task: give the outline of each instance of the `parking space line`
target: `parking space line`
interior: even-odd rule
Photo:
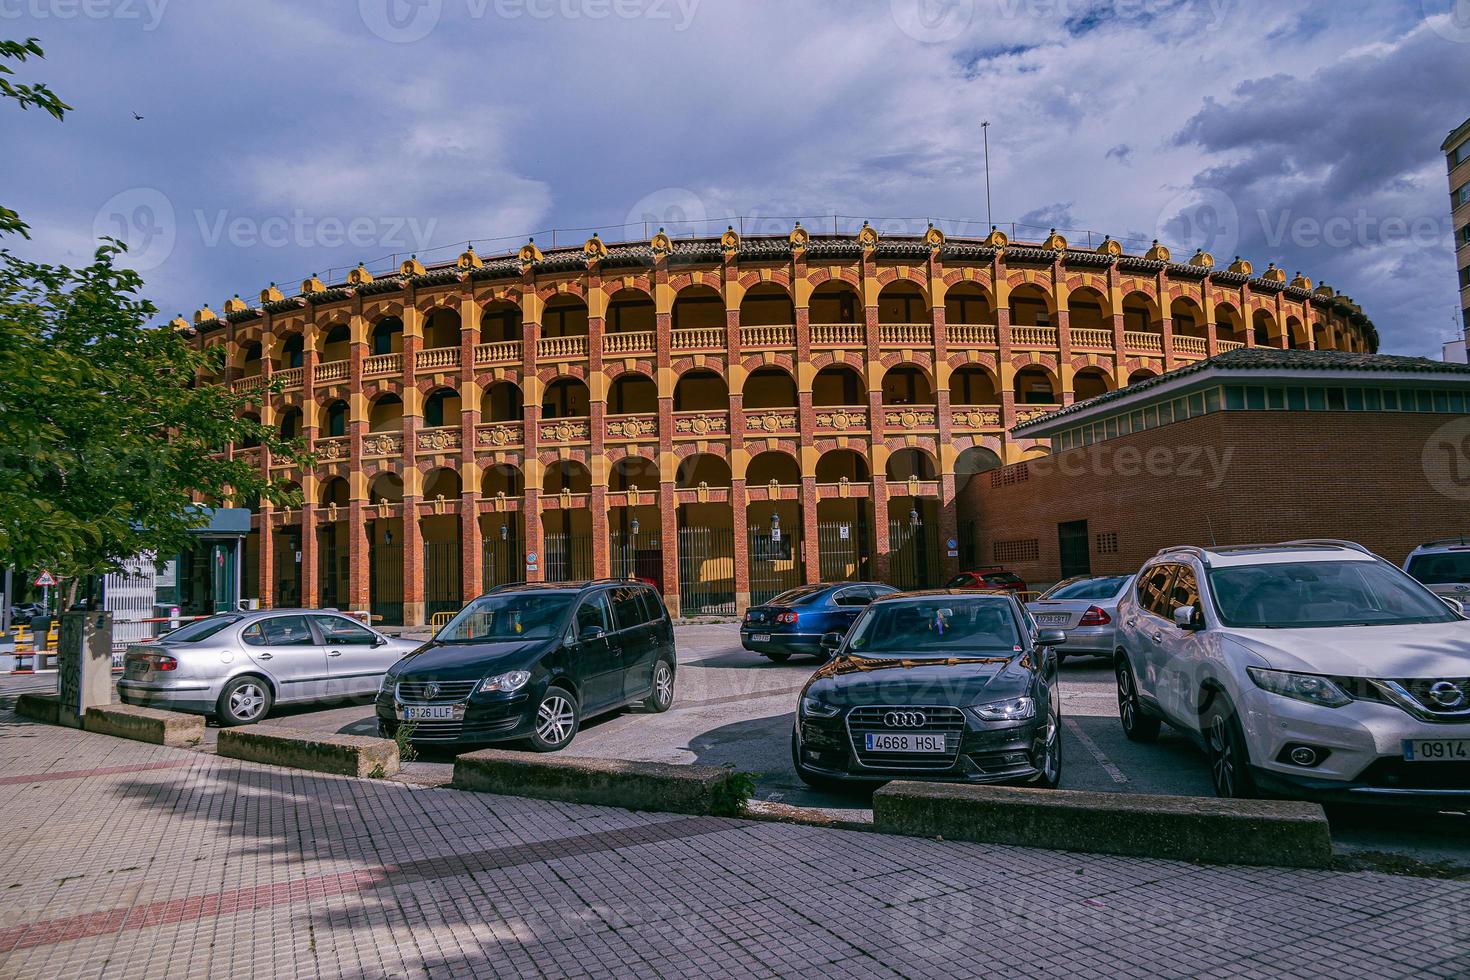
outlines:
[[[1098,763],[1117,784],[1125,784],[1129,781],[1125,774],[1110,760],[1093,739],[1084,732],[1074,719],[1068,717],[1063,720],[1069,731],[1088,749]]]

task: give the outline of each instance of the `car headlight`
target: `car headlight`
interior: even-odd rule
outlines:
[[[838,706],[829,704],[810,697],[802,697],[800,704],[800,713],[805,716],[820,718],[830,718],[835,717],[843,710]]]
[[[478,689],[478,693],[509,693],[517,691],[524,687],[529,681],[531,676],[529,671],[517,670],[485,678]]]
[[[1005,722],[1026,720],[1034,717],[1036,712],[1035,700],[1027,695],[995,702],[973,705],[968,709],[980,720],[988,722]]]
[[[380,697],[384,692],[393,688],[396,683],[398,675],[396,666],[392,667],[381,677],[378,692]]]
[[[1263,668],[1249,667],[1247,671],[1253,682],[1260,688],[1271,693],[1318,705],[1330,707],[1341,707],[1351,703],[1352,699],[1330,680],[1324,677]]]

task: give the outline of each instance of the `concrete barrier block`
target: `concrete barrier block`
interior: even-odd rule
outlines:
[[[744,795],[740,787],[744,777],[729,768],[525,754],[489,749],[460,755],[455,764],[453,787],[465,790],[575,803],[620,807],[624,809],[704,815],[733,815],[743,807]]]
[[[372,737],[334,734],[324,735],[284,728],[255,726],[247,728],[229,728],[221,731],[216,750],[219,756],[241,760],[340,775],[388,777],[397,774],[401,765],[397,743],[391,740]]]
[[[177,747],[193,747],[202,743],[205,733],[205,718],[201,716],[128,705],[113,705],[87,708],[83,725],[86,731],[156,744]]]
[[[915,782],[893,782],[874,793],[874,829],[888,833],[1085,852],[1233,864],[1325,868],[1332,858],[1330,830],[1323,809],[1315,803],[1142,795]]]
[[[51,693],[43,693],[30,692],[19,694],[15,705],[16,715],[47,724],[59,724],[60,706],[58,695]]]

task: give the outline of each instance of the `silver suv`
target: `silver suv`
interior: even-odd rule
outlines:
[[[335,610],[278,609],[222,614],[196,621],[151,642],[128,646],[124,659],[124,672],[116,687],[123,703],[211,715],[224,726],[252,723],[264,718],[274,704],[349,699],[375,695],[388,668],[422,644],[388,637]]]
[[[1466,805],[1470,800],[1470,625],[1459,611],[1396,567],[1353,543],[1312,540],[1260,546],[1165,549],[1144,565],[1120,605],[1116,670],[1118,703],[1124,732],[1133,741],[1153,741],[1164,721],[1196,738],[1204,748],[1215,789],[1222,796],[1248,797],[1263,792],[1312,798]]]
[[[1419,546],[1410,553],[1404,567],[1410,575],[1438,594],[1463,604],[1470,601],[1470,540],[1462,537],[1443,539]]]

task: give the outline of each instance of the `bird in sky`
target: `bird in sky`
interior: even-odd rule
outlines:
[[[145,117],[135,112],[132,113],[134,120],[137,121],[142,121]]]

